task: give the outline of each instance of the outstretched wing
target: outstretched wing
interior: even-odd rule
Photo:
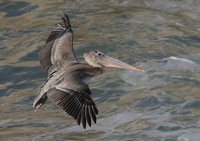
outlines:
[[[57,61],[62,60],[73,61],[77,62],[77,60],[74,53],[73,46],[73,30],[72,32],[70,21],[68,16],[66,15],[65,15],[61,18],[61,22],[57,24],[57,25],[53,31],[52,30],[47,40],[45,45],[41,47],[40,54],[40,60],[41,68],[45,71],[47,71],[50,67],[52,65]]]
[[[90,127],[91,125],[91,120],[92,118],[95,124],[96,122],[96,115],[98,114],[98,110],[96,107],[96,105],[90,96],[91,94],[90,90],[87,84],[86,84],[82,81],[78,75],[80,74],[78,73],[76,73],[64,79],[60,84],[53,88],[49,89],[49,90],[47,93],[48,98],[58,106],[60,107],[77,121],[77,122],[79,126],[81,122],[84,128],[86,128],[86,126],[87,122]]]

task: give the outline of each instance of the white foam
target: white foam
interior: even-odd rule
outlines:
[[[144,63],[140,64],[145,71],[144,73],[141,73],[129,71],[123,71],[125,72],[121,74],[121,79],[128,83],[132,85],[134,89],[147,88],[154,86],[158,86],[162,85],[162,86],[166,84],[168,80],[172,79],[170,78],[175,78],[179,79],[184,78],[186,77],[185,73],[189,74],[195,74],[193,73],[189,73],[187,72],[196,71],[197,74],[200,70],[200,64],[196,63],[196,62],[189,59],[186,58],[188,57],[176,57],[172,56],[170,57],[164,58],[160,60],[150,60]],[[191,80],[191,75],[190,78]]]
[[[170,56],[172,57],[170,57],[164,60],[167,60],[167,62],[165,66],[165,69],[168,70],[179,70],[184,71],[197,69],[200,70],[200,65],[191,60],[185,58],[181,58]]]
[[[177,138],[178,140],[179,141],[200,141],[200,130],[198,129],[192,129],[194,130],[186,131],[188,132],[182,135]]]
[[[175,57],[173,56],[172,55],[169,59],[177,60],[180,61],[189,63],[196,64],[195,62],[188,59]]]

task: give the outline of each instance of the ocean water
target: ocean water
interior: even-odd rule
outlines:
[[[0,0],[0,103],[0,140],[5,141],[85,141],[195,141],[200,141],[200,44],[200,1],[196,0],[167,0],[163,1],[159,0],[104,0],[100,1],[82,0],[70,1],[60,0],[56,1],[22,0]],[[81,61],[83,53],[90,50],[99,50],[110,56],[120,59],[130,64],[145,68],[145,73],[131,72],[126,70],[106,69],[105,73],[92,79],[90,83],[90,87],[92,92],[92,97],[96,103],[99,110],[97,118],[97,124],[93,124],[91,128],[84,130],[81,126],[77,126],[76,122],[64,112],[49,101],[39,110],[36,113],[32,107],[33,101],[42,84],[46,79],[46,75],[41,71],[38,58],[39,46],[43,45],[48,35],[53,27],[64,13],[69,15],[74,33],[74,47],[76,54]]]

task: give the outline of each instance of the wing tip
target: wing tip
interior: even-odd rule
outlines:
[[[66,28],[66,26],[67,26],[71,28],[70,20],[67,14],[63,14],[65,15],[61,17],[62,20]]]
[[[66,31],[67,32],[72,32],[70,20],[67,14],[63,14],[65,15],[61,17],[61,21],[62,20],[58,25],[61,25],[63,29],[64,27]]]
[[[63,14],[65,15],[61,17],[61,21],[59,22],[55,28],[50,34],[47,40],[46,39],[46,43],[47,43],[58,38],[64,34],[62,33],[68,32],[73,33],[73,30],[71,28],[70,20],[67,14]]]

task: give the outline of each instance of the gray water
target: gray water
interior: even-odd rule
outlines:
[[[24,0],[19,1],[11,0],[0,0],[0,109],[1,113],[0,120],[0,140],[5,141],[65,141],[77,141],[81,140],[96,141],[200,141],[200,58],[200,1],[196,0],[106,0],[99,1],[83,0],[70,1],[60,0],[56,1]],[[91,128],[84,130],[81,126],[77,126],[75,121],[52,103],[48,101],[37,113],[32,107],[33,100],[43,82],[47,78],[40,68],[38,58],[39,46],[43,45],[54,24],[56,24],[62,14],[67,13],[71,20],[75,36],[74,41],[75,50],[80,59],[83,59],[82,54],[87,51],[92,50],[100,50],[109,55],[145,69],[145,73],[130,72],[125,70],[107,69],[105,73],[92,79],[90,86],[93,94],[92,97],[96,103],[100,112],[97,118],[97,124],[93,124]]]

